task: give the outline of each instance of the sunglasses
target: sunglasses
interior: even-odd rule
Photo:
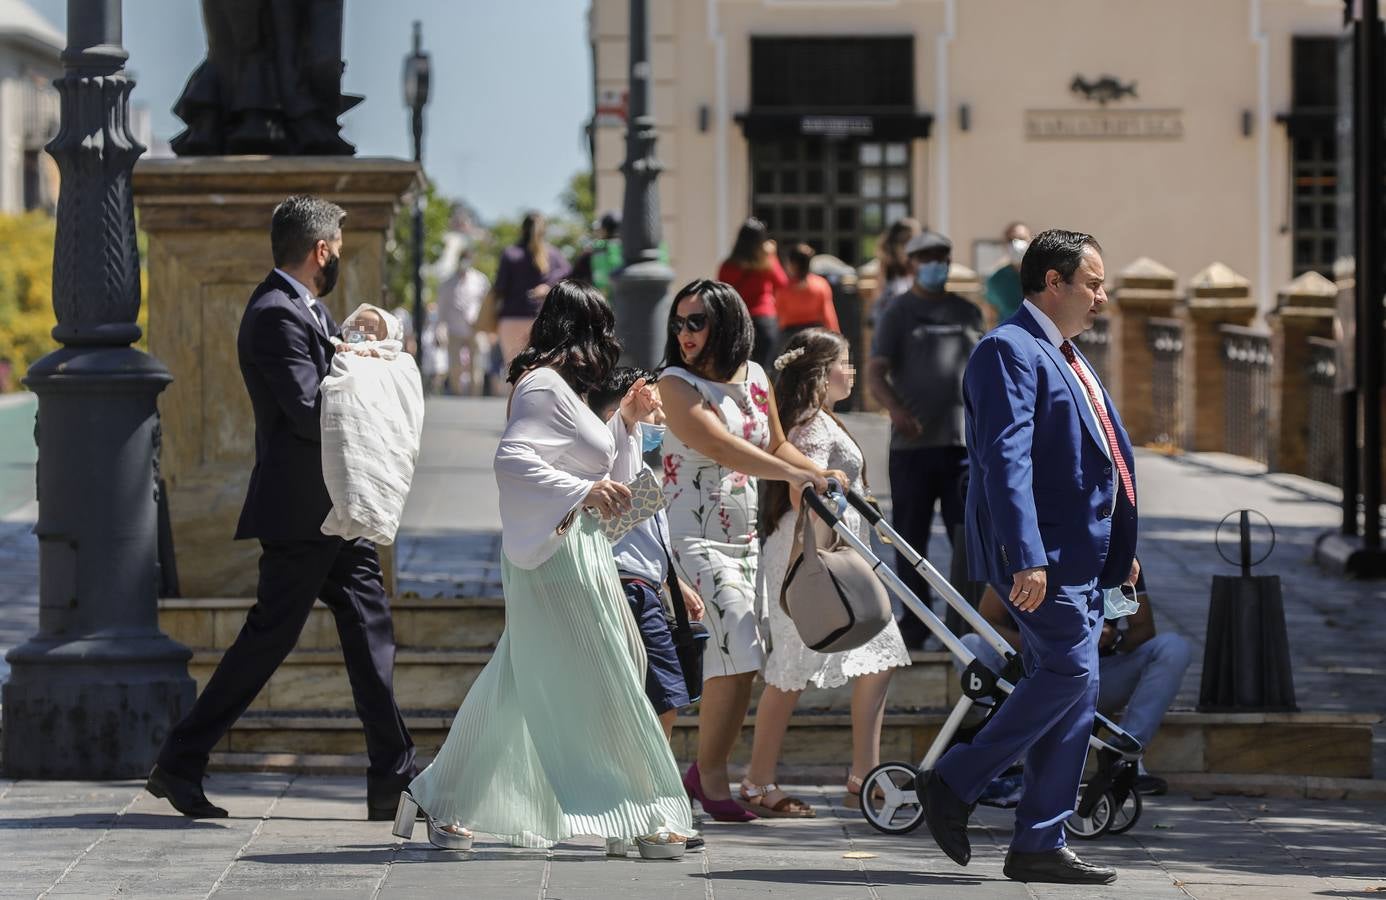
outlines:
[[[669,322],[669,333],[676,336],[686,328],[689,333],[695,334],[701,332],[707,327],[708,317],[706,313],[697,313],[684,317],[675,315]]]

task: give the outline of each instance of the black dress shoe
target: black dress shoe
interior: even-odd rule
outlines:
[[[965,866],[970,862],[970,842],[967,832],[967,824],[973,807],[960,799],[934,771],[930,771],[924,774],[922,785],[918,793],[924,817],[933,838],[943,852],[958,865]]]
[[[367,820],[372,821],[387,821],[395,819],[401,793],[407,790],[418,773],[417,768],[413,768],[409,773],[380,777],[367,777]],[[421,820],[428,818],[421,808],[416,819]]]
[[[1083,861],[1067,846],[1055,850],[1042,852],[1011,852],[1007,855],[1003,870],[1006,877],[1012,880],[1031,883],[1083,884],[1111,884],[1118,878],[1114,868],[1093,865]]]
[[[1148,774],[1140,774],[1134,779],[1134,789],[1139,793],[1144,795],[1163,796],[1168,792],[1168,784],[1166,780],[1160,777]]]
[[[204,794],[200,781],[195,781],[171,774],[156,765],[148,777],[145,789],[154,796],[163,799],[167,799],[176,810],[185,816],[192,818],[223,818],[228,816],[227,810],[210,803]]]

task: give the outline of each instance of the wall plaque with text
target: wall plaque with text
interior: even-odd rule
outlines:
[[[1183,137],[1182,109],[1100,109],[1038,109],[1024,111],[1025,136],[1027,140],[1091,140],[1114,139],[1141,140],[1177,140]]]

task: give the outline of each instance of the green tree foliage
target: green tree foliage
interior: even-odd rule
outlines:
[[[0,256],[0,357],[8,358],[12,364],[11,389],[18,389],[20,380],[33,362],[57,347],[50,333],[56,322],[52,306],[52,265],[55,228],[53,219],[40,211],[19,215],[0,215],[0,245],[6,249]]]
[[[388,296],[382,304],[378,298],[350,298],[352,305],[359,302],[373,302],[391,309],[404,304],[413,309],[413,204],[404,202],[398,210],[386,248],[386,282]],[[429,267],[439,259],[443,246],[443,240],[452,216],[452,201],[442,196],[431,183],[426,189],[424,211],[424,266]],[[437,286],[432,277],[426,275],[424,287],[425,300],[431,299]]]

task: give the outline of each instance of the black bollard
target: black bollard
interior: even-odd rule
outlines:
[[[1200,712],[1259,711],[1296,711],[1295,697],[1280,579],[1274,575],[1252,575],[1252,568],[1267,558],[1274,547],[1273,527],[1270,548],[1253,564],[1249,510],[1239,510],[1239,576],[1213,576],[1199,704]]]

